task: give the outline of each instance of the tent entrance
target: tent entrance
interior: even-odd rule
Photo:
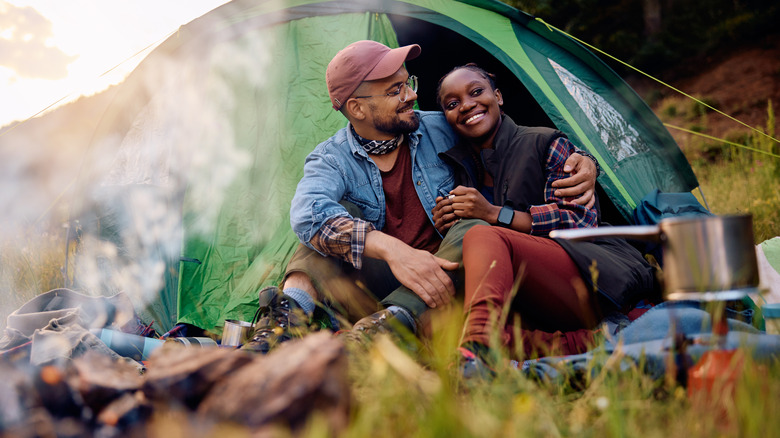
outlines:
[[[439,79],[454,67],[471,62],[475,63],[487,71],[496,75],[497,84],[505,99],[504,111],[518,123],[529,126],[544,126],[555,128],[553,123],[520,80],[502,63],[490,53],[466,37],[448,28],[422,20],[400,15],[388,14],[400,45],[419,44],[422,49],[422,56],[407,62],[409,72],[418,76],[419,82],[418,104],[421,110],[440,111],[436,99],[435,92]]]
[[[503,110],[517,123],[528,126],[542,126],[557,128],[521,81],[501,62],[489,52],[461,34],[442,26],[422,20],[400,15],[388,14],[400,46],[418,44],[422,49],[422,56],[407,62],[407,68],[411,74],[417,75],[419,79],[418,105],[421,110],[440,111],[435,96],[439,79],[454,67],[471,62],[475,63],[487,71],[496,75],[497,86],[501,91],[504,98]],[[601,186],[597,184],[602,220],[614,225],[624,225],[628,223]]]

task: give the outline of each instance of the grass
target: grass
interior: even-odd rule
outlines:
[[[640,436],[647,437],[674,437],[753,436],[772,435],[780,424],[780,418],[773,414],[776,400],[780,400],[780,362],[763,368],[751,362],[739,376],[733,397],[719,397],[720,392],[698,393],[693,397],[672,379],[652,379],[636,365],[622,370],[619,355],[603,359],[605,366],[563,383],[546,383],[525,377],[510,367],[501,370],[494,381],[463,382],[444,361],[419,365],[419,354],[407,352],[388,341],[380,340],[370,350],[352,355],[351,370],[356,400],[352,423],[342,436],[353,437],[371,436],[384,437],[410,436],[423,437],[482,437],[486,436],[549,437],[563,436],[606,437]],[[430,342],[443,348],[433,354],[452,359],[455,344],[434,340]],[[418,367],[412,373],[398,362],[408,363],[407,367]]]
[[[65,229],[53,223],[31,223],[12,226],[14,232],[0,236],[0,309],[1,327],[5,327],[6,318],[12,311],[40,293],[63,286],[64,282],[62,273],[65,251]]]
[[[693,167],[699,180],[710,210],[718,214],[750,213],[753,217],[755,242],[759,243],[770,238],[780,235],[780,221],[777,213],[780,209],[780,185],[777,174],[778,163],[779,159],[752,158],[748,160],[718,162],[707,165],[698,164]],[[701,195],[696,191],[695,193],[701,202]]]
[[[777,213],[780,209],[780,145],[763,134],[745,129],[731,130],[724,140],[744,146],[741,147],[700,137],[690,136],[683,142],[683,150],[690,163],[704,193],[704,199],[699,191],[693,191],[701,203],[705,200],[710,210],[718,215],[733,214],[751,214],[753,218],[755,242],[759,243],[776,236],[780,235],[780,221]],[[761,132],[776,138],[775,128],[776,121],[771,100],[767,106],[767,124]],[[701,123],[706,127],[706,117]],[[662,112],[660,117],[665,118]]]

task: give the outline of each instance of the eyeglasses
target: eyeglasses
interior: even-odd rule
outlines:
[[[407,101],[409,93],[408,90],[410,90],[414,93],[416,93],[418,86],[418,81],[416,76],[411,75],[406,81],[398,86],[397,90],[385,94],[375,95],[357,96],[353,96],[353,98],[387,97],[393,97],[397,96],[400,102],[403,103]],[[402,94],[402,90],[404,91]]]

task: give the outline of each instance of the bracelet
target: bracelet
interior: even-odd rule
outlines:
[[[595,156],[585,151],[579,150],[575,151],[583,156],[588,158],[593,161],[596,167],[596,177],[600,176],[602,170]]]

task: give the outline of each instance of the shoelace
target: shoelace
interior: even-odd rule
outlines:
[[[252,339],[262,338],[270,332],[274,332],[274,328],[277,326],[284,329],[289,327],[289,302],[285,299],[281,299],[277,305],[271,305],[258,308],[252,320],[252,324],[256,325],[260,320],[267,313],[269,317],[269,322],[273,321],[277,324],[274,326],[270,324],[257,329]]]

